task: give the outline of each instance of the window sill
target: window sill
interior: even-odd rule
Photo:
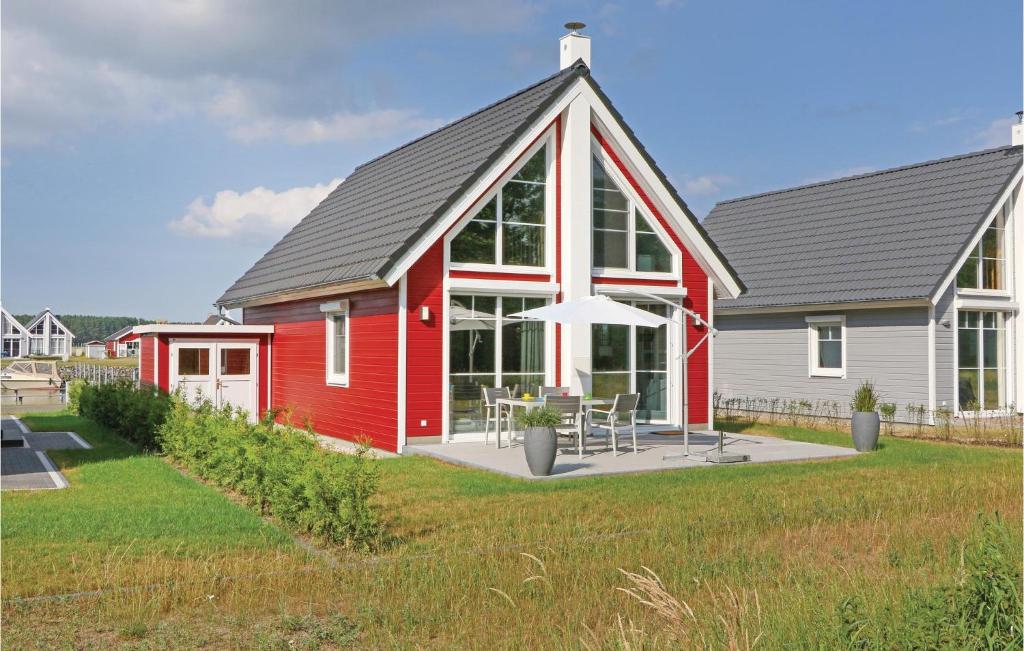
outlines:
[[[327,386],[335,387],[340,388],[347,388],[349,384],[347,377],[345,378],[333,377],[329,377],[326,382]]]
[[[505,265],[478,263],[449,263],[449,271],[456,271],[496,273],[517,274],[544,275],[553,275],[553,269],[547,266],[527,266]]]
[[[986,289],[964,288],[956,288],[956,296],[972,296],[992,298],[993,297],[1007,298],[1008,299],[1012,297],[1011,293],[1007,290],[1001,289]]]
[[[609,278],[613,279],[618,278],[634,279],[657,280],[668,280],[679,281],[678,274],[671,272],[652,272],[634,271],[626,269],[604,268],[595,268],[592,268],[592,276],[600,278]]]
[[[814,377],[835,378],[845,379],[846,375],[845,371],[840,369],[831,370],[825,369],[815,369],[809,373],[809,377],[814,378]]]

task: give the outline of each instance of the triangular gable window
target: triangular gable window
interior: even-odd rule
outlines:
[[[593,206],[593,267],[600,269],[618,269],[642,272],[659,272],[670,273],[672,269],[672,256],[644,213],[624,194],[615,181],[605,170],[601,162],[595,157],[592,162]]]
[[[450,247],[450,260],[454,263],[496,264],[499,259],[502,265],[534,267],[543,267],[545,263],[546,191],[547,183],[547,146],[540,148],[511,179],[506,182],[494,197],[484,204],[475,217],[452,239]]]

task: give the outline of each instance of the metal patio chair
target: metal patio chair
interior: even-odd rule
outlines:
[[[606,410],[591,408],[587,413],[587,429],[592,430],[595,426],[606,430],[606,444],[608,435],[611,435],[613,456],[617,456],[619,430],[630,430],[632,434],[632,443],[634,455],[638,452],[637,447],[637,432],[636,428],[637,410],[639,399],[639,394],[617,394],[610,409]],[[594,423],[595,414],[602,417],[602,421]]]
[[[539,388],[538,395],[542,398],[549,395],[561,397],[565,394],[567,394],[571,391],[569,387],[548,386],[540,386]]]
[[[562,415],[562,425],[555,426],[556,434],[567,435],[574,438],[578,448],[578,452],[581,457],[584,449],[582,402],[580,395],[564,397],[550,394],[543,397],[543,406],[558,412]]]
[[[483,396],[485,411],[485,425],[484,440],[486,446],[489,440],[489,431],[492,420],[497,431],[498,418],[505,417],[507,425],[507,430],[510,435],[510,444],[512,439],[512,429],[511,408],[508,406],[500,406],[496,403],[498,399],[507,399],[511,397],[510,390],[506,387],[499,387],[493,388],[483,387]]]

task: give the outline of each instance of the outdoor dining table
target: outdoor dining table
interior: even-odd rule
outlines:
[[[528,400],[521,398],[498,398],[495,403],[500,414],[502,406],[509,406],[510,415],[517,406],[528,410],[544,406],[544,400],[540,396]],[[603,398],[585,398],[580,401],[583,413],[579,415],[585,419],[587,411],[594,407],[611,405],[614,400]],[[501,419],[499,415],[496,425],[496,447],[500,449],[502,433]],[[590,434],[588,425],[583,434],[579,443],[581,450],[583,446],[583,440]],[[512,447],[513,433],[510,429],[508,447]]]

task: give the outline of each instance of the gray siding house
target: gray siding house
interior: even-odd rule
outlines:
[[[962,412],[996,413],[1024,405],[1024,320],[1020,308],[1024,284],[1024,220],[1021,192],[1022,166],[1021,125],[1014,127],[1014,145],[722,202],[705,219],[704,226],[749,289],[737,299],[715,300],[714,385],[722,398],[779,398],[784,400],[837,401],[846,408],[854,390],[864,380],[874,381],[884,400],[898,404],[897,420],[909,420],[908,405]]]

